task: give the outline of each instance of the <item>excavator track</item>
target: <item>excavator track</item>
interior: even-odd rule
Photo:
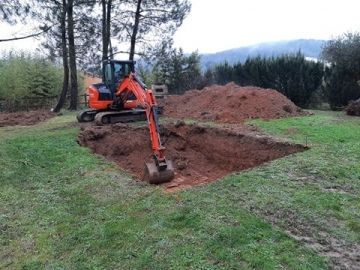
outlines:
[[[87,109],[79,112],[76,117],[77,117],[78,122],[82,123],[83,122],[90,122],[94,121],[96,115],[99,111],[100,110],[91,109]]]
[[[147,120],[146,111],[142,109],[134,109],[130,110],[119,111],[109,112],[101,112],[96,114],[95,119],[95,123],[98,125],[102,125],[118,123],[125,123],[139,121],[145,121]]]

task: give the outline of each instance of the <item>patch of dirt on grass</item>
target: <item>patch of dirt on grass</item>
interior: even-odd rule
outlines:
[[[40,122],[42,122],[56,116],[56,113],[44,110],[38,110],[36,111],[21,111],[23,112],[0,113],[0,127],[11,126],[19,125],[23,126],[27,126],[36,124]]]
[[[306,115],[307,113],[297,106],[286,97],[277,91],[272,89],[265,89],[257,87],[241,87],[232,82],[223,86],[216,85],[207,87],[202,90],[191,90],[182,95],[176,96],[170,96],[158,101],[160,105],[164,106],[164,114],[168,116],[179,118],[191,118],[209,121],[215,121],[223,123],[237,123],[242,122],[248,119],[254,119],[258,118],[265,119],[273,119],[286,117]]]
[[[356,243],[349,243],[341,239],[336,238],[330,235],[324,228],[320,228],[315,222],[301,220],[296,212],[286,209],[277,210],[269,208],[265,209],[259,209],[256,207],[244,205],[246,209],[261,216],[274,225],[283,228],[290,237],[303,244],[316,252],[316,253],[329,259],[332,269],[337,269],[342,270],[349,269],[356,270],[360,269],[360,245]],[[341,225],[338,220],[332,219],[334,220],[327,220],[327,226],[333,227]]]
[[[247,131],[245,126],[241,128],[211,128],[198,125],[187,125],[183,124],[167,124],[161,128],[163,143],[167,148],[166,157],[173,161],[175,169],[175,179],[163,186],[169,190],[174,190],[202,184],[214,181],[232,172],[239,171],[257,166],[268,161],[307,149],[304,145],[286,143],[277,141],[270,137]],[[91,148],[94,152],[117,162],[120,167],[133,174],[136,178],[141,179],[143,175],[144,162],[151,159],[151,150],[149,136],[147,127],[137,127],[121,124],[106,126],[84,126],[78,137],[78,144]]]
[[[309,227],[311,225],[297,224],[295,220],[288,225],[290,225],[287,230],[287,234],[296,240],[304,244],[308,247],[313,250],[317,253],[329,259],[332,265],[332,269],[352,269],[356,270],[360,269],[360,245],[355,243],[356,244],[351,244],[341,239],[333,237],[328,233],[321,230],[315,230]]]

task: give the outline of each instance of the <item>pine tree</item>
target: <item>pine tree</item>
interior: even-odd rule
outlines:
[[[188,56],[184,55],[183,49],[175,49],[170,47],[172,46],[167,46],[164,44],[161,54],[157,54],[157,60],[154,65],[153,71],[155,83],[164,83],[168,85],[170,93],[180,94],[187,90],[196,88],[203,84],[202,79],[200,67],[200,57],[197,52],[194,52]]]
[[[322,57],[331,64],[331,68],[327,72],[325,78],[326,84],[325,89],[328,94],[331,107],[335,109],[339,107],[346,106],[350,100],[355,100],[360,98],[360,88],[359,84],[360,80],[360,33],[347,33],[335,39],[329,41],[325,46],[322,52]]]
[[[51,28],[45,35],[46,39],[42,44],[52,59],[56,59],[58,56],[62,58],[64,73],[63,86],[59,96],[58,102],[54,108],[54,111],[59,111],[65,104],[67,95],[70,88],[70,102],[69,109],[73,110],[77,109],[78,90],[77,67],[79,62],[83,67],[87,64],[87,59],[92,59],[92,57],[88,57],[96,47],[91,45],[98,44],[95,41],[100,32],[95,30],[96,20],[90,16],[96,1],[66,0],[59,1],[45,0],[36,0],[43,7],[38,14],[38,19],[46,23],[41,27],[45,28],[52,24]]]
[[[116,10],[116,16],[122,23],[121,28],[117,35],[121,41],[129,43],[129,59],[133,60],[135,54],[148,55],[154,53],[154,47],[163,41],[170,41],[177,28],[181,25],[184,19],[189,12],[191,7],[190,3],[186,0],[123,0]]]

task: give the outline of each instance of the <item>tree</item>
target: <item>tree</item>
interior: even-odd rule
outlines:
[[[187,90],[196,88],[203,84],[201,73],[200,64],[200,57],[198,53],[194,52],[187,56],[184,54],[182,49],[176,49],[172,48],[171,43],[163,42],[163,47],[157,55],[157,59],[154,65],[153,69],[154,79],[155,83],[164,83],[168,85],[170,93],[180,94]]]
[[[95,59],[94,55],[98,49],[96,40],[101,32],[97,30],[97,19],[92,17],[92,10],[96,2],[94,1],[70,0],[55,1],[51,0],[36,0],[43,7],[42,12],[38,14],[39,19],[45,22],[49,22],[53,25],[50,30],[46,32],[46,38],[42,45],[52,59],[61,58],[63,63],[64,73],[64,80],[62,90],[59,95],[59,99],[54,109],[55,111],[59,111],[65,104],[67,95],[70,89],[70,100],[69,109],[73,110],[77,110],[78,88],[77,68],[78,64],[84,66],[93,59]],[[42,27],[48,27],[47,23]]]
[[[134,20],[134,24],[132,28],[132,30],[130,38],[130,45],[129,60],[133,60],[134,58],[135,50],[135,46],[137,37],[139,30],[139,26],[141,14],[141,6],[142,0],[137,0],[136,8],[135,13]]]
[[[78,90],[77,70],[76,57],[76,51],[75,44],[74,27],[75,29],[74,20],[74,0],[68,0],[67,6],[67,10],[68,32],[69,54],[69,66],[71,78],[70,81],[71,85],[70,90],[71,88],[70,102],[69,109],[72,110],[77,110]]]
[[[227,62],[223,62],[225,63],[215,66],[214,71],[215,82],[222,85],[234,80],[232,75],[233,71],[233,67],[231,67]]]
[[[58,101],[54,108],[53,109],[54,112],[59,112],[63,106],[66,100],[66,96],[68,91],[69,81],[69,76],[68,57],[66,39],[66,23],[67,9],[66,0],[62,0],[62,6],[60,19],[61,39],[62,56],[63,66],[63,82],[62,89],[59,96]]]
[[[58,90],[62,83],[62,67],[52,63],[48,59],[39,56],[22,53],[11,52],[2,56],[0,60],[0,99],[5,100],[4,108],[11,110],[17,110],[26,109],[30,98],[32,98],[31,106],[38,106],[44,103],[44,97],[53,98],[58,92]]]
[[[123,0],[119,6],[116,16],[121,24],[116,30],[118,37],[123,41],[129,43],[129,59],[133,60],[135,54],[139,53],[145,55],[152,54],[154,46],[155,46],[163,41],[170,41],[177,28],[181,25],[184,19],[189,12],[191,7],[190,3],[186,0]]]
[[[111,24],[112,4],[112,0],[101,0],[102,12],[102,53],[103,69],[104,67],[104,61],[107,60],[109,54],[109,50],[111,48]],[[111,49],[110,54],[111,55],[113,54],[112,49]]]
[[[330,105],[333,109],[347,105],[350,100],[354,100],[360,98],[360,88],[359,84],[360,80],[360,33],[356,32],[354,33],[347,33],[342,35],[335,39],[329,41],[324,47],[322,53],[322,58],[326,61],[330,63],[331,67],[327,70],[325,78],[325,89],[329,97]]]

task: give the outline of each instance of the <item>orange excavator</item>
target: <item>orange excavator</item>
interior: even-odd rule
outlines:
[[[121,122],[126,122],[142,120],[147,120],[152,148],[152,160],[145,163],[144,180],[152,184],[158,184],[171,181],[174,177],[174,170],[172,162],[165,158],[165,148],[161,142],[158,120],[158,109],[155,97],[152,92],[152,90],[147,88],[136,76],[134,66],[136,61],[123,61],[109,60],[104,63],[103,75],[104,79],[103,83],[91,85],[87,88],[89,109],[80,112],[77,116],[78,122],[86,122],[95,121],[99,125]]]

